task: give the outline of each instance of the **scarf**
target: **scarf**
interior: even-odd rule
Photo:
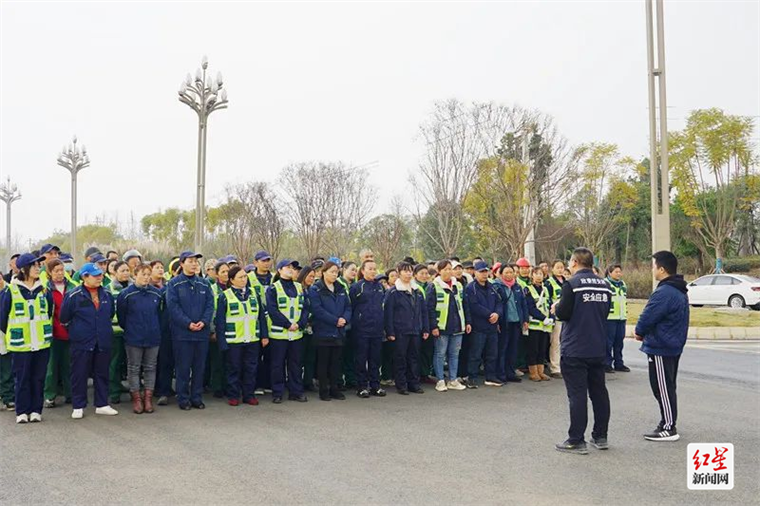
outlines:
[[[511,281],[507,281],[503,279],[502,280],[502,281],[507,287],[511,289],[514,285],[516,283],[516,279],[513,278]]]

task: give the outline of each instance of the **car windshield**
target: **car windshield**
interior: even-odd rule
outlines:
[[[733,276],[745,282],[747,282],[755,284],[760,284],[760,278],[755,277],[746,275],[735,275]]]

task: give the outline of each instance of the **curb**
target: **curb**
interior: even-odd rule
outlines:
[[[760,327],[690,327],[688,331],[688,339],[703,340],[755,340],[760,339]],[[626,325],[626,338],[633,338],[635,326],[631,325]]]

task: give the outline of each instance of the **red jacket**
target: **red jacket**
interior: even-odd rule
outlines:
[[[60,312],[66,292],[75,287],[70,282],[66,281],[65,284],[64,294],[57,290],[51,281],[48,285],[48,288],[52,294],[54,302],[53,327],[53,335],[54,339],[63,340],[68,341],[69,337],[67,328],[60,321]]]

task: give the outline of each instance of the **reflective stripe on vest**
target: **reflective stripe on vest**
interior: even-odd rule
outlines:
[[[548,290],[543,285],[540,296],[534,284],[531,284],[528,288],[529,293],[534,300],[537,308],[545,317],[549,317],[550,314],[549,309],[549,297]],[[537,320],[532,316],[530,316],[528,326],[529,330],[536,330],[546,332],[551,332],[554,324],[544,325],[542,319],[541,321]]]
[[[627,286],[624,281],[620,287],[619,287],[612,283],[612,281],[608,279],[608,281],[613,292],[611,308],[608,316],[608,320],[627,320]]]
[[[562,285],[558,283],[554,276],[550,276],[548,280],[552,288],[551,296],[553,301],[558,301],[561,296],[561,289]]]
[[[524,280],[519,276],[516,279],[517,284],[520,286],[523,290],[529,286],[529,283]]]
[[[123,335],[123,329],[119,326],[118,322],[117,313],[117,302],[118,296],[125,288],[115,288],[115,282],[112,282],[106,289],[113,295],[114,307],[114,315],[112,319],[112,325],[113,331],[115,335]]]
[[[440,331],[444,331],[448,323],[450,296],[452,292],[445,290],[436,283],[434,283],[434,287],[436,295],[436,309],[438,321],[438,328]],[[460,325],[464,326],[465,319],[463,307],[463,292],[461,284],[455,280],[453,286],[457,287],[457,293],[455,297],[455,301],[457,306],[457,311],[460,318]],[[456,333],[464,332],[462,328]]]
[[[259,341],[260,331],[258,327],[259,307],[258,300],[255,292],[250,291],[249,298],[244,301],[240,300],[231,288],[223,292],[227,301],[227,305],[225,325],[225,338],[227,343],[231,344],[235,344],[255,342]]]
[[[266,285],[262,284],[256,275],[256,271],[255,270],[248,273],[248,278],[252,289],[257,293],[262,306],[266,307],[265,291]]]
[[[281,281],[277,281],[271,286],[276,290],[277,309],[292,323],[297,323],[300,319],[302,313],[304,300],[303,293],[303,289],[300,283],[294,282],[296,288],[297,294],[295,298],[288,296],[283,287]],[[269,335],[271,339],[286,340],[297,340],[303,338],[303,328],[293,331],[270,323],[270,328]]]
[[[8,317],[8,324],[5,338],[7,350],[11,352],[32,352],[49,348],[52,340],[52,322],[48,314],[48,303],[45,297],[45,290],[41,290],[33,300],[28,300],[24,298],[17,285],[12,284],[8,286],[11,296],[11,305]]]

